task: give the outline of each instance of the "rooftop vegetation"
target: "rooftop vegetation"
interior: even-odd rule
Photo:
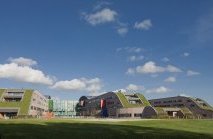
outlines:
[[[207,105],[202,105],[197,102],[195,98],[190,97],[189,99],[190,99],[198,105],[198,107],[202,108],[201,109],[213,111],[213,107],[208,104],[208,103],[203,100],[202,101]]]
[[[145,96],[139,93],[135,94],[139,97],[142,102],[144,106],[151,106],[151,105],[148,100],[144,97]]]
[[[143,95],[138,93],[139,94],[135,94],[139,97],[142,102],[141,104],[133,104],[129,103],[129,102],[125,96],[124,93],[120,92],[117,92],[116,94],[121,102],[124,108],[128,108],[139,107],[146,106],[150,106],[150,104],[149,103]]]
[[[19,115],[27,115],[29,110],[31,99],[33,90],[25,90],[24,97],[23,95],[22,101],[18,102],[6,102],[0,101],[0,107],[12,107],[16,108],[18,107],[20,108],[19,113]],[[4,94],[2,93],[5,91],[1,91],[4,89],[1,89],[0,92],[0,96]]]
[[[0,89],[0,99],[2,95],[4,93],[5,89]]]

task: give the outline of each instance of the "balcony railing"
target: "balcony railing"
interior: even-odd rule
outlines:
[[[5,93],[4,96],[4,98],[22,98],[23,96],[23,94],[11,93]]]

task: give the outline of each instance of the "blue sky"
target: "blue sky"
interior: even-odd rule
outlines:
[[[104,92],[122,89],[141,92],[149,99],[163,97],[181,95],[179,94],[203,98],[213,105],[213,78],[213,63],[211,62],[213,49],[213,1],[209,0],[190,0],[186,1],[174,0],[133,0],[135,1],[121,0],[117,1],[79,0],[74,1],[62,0],[58,1],[54,0],[39,0],[35,1],[23,0],[18,1],[14,0],[1,0],[0,5],[0,83],[2,88],[34,88],[46,94],[63,99],[77,99],[82,95],[95,95]]]

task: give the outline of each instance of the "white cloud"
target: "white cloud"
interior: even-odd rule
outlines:
[[[184,93],[178,95],[180,96],[187,97],[192,97],[186,94],[182,94]]]
[[[164,80],[166,82],[176,82],[176,78],[174,77],[169,77]]]
[[[128,92],[124,89],[118,89],[111,92],[116,92],[114,93],[119,92],[121,92],[119,91],[126,93],[124,92]]]
[[[85,78],[79,78],[81,79],[76,79],[61,81],[56,82],[51,88],[54,89],[62,90],[79,91],[86,91],[92,93],[96,93],[96,94],[101,90],[102,86],[101,80],[98,78],[89,79]]]
[[[142,22],[136,22],[134,26],[135,29],[145,30],[149,30],[152,26],[152,23],[150,19],[145,19],[147,20],[143,20]]]
[[[195,71],[189,70],[187,72],[187,76],[191,76],[200,75],[200,73]]]
[[[169,58],[165,57],[161,59],[163,60],[161,61],[165,62],[169,62],[171,60]]]
[[[184,52],[183,55],[184,57],[188,57],[190,54],[186,52]]]
[[[137,47],[124,47],[122,48],[117,48],[116,51],[118,52],[125,51],[129,53],[139,53],[144,49]]]
[[[135,74],[135,69],[131,68],[128,68],[127,72],[126,73],[126,74],[131,75]]]
[[[174,72],[182,72],[182,70],[172,65],[168,65],[165,69],[165,71],[176,73]]]
[[[117,12],[108,8],[105,8],[101,10],[91,14],[88,14],[84,13],[83,15],[85,20],[92,25],[94,25],[106,23],[113,22],[115,21],[118,14],[117,13]]]
[[[171,92],[172,90],[163,86],[161,86],[157,88],[154,88],[146,90],[146,93],[152,93],[161,94]]]
[[[85,89],[86,85],[86,83],[78,79],[72,79],[74,80],[59,81],[54,84],[52,88],[56,89],[69,90],[81,90]]]
[[[128,57],[128,60],[132,62],[137,61],[143,60],[144,58],[144,56],[140,55],[142,56],[137,56],[133,55],[133,56]]]
[[[140,73],[146,74],[147,73],[153,73],[164,72],[165,70],[163,67],[157,66],[154,62],[150,61],[146,63],[142,66],[137,66],[136,69],[137,72]]]
[[[31,68],[33,67],[23,65],[23,63],[22,62],[22,66],[18,65],[16,60],[16,63],[2,64],[0,64],[0,78],[3,78],[10,79],[18,81],[31,83],[44,84],[49,85],[53,84],[53,80],[50,76],[46,75],[41,71],[36,69]],[[28,65],[30,65],[29,62]]]
[[[136,61],[136,56],[131,56],[127,59],[130,61]]]
[[[118,48],[117,47],[116,52],[119,52],[123,50],[123,48]]]
[[[117,29],[117,33],[122,36],[126,35],[128,32],[128,28],[126,27],[122,27]]]
[[[126,47],[124,48],[127,52],[134,53],[140,53],[142,50],[142,48],[136,47]]]
[[[131,52],[138,53],[142,51],[142,49],[137,47],[131,47],[133,48],[129,48],[128,51]]]
[[[143,90],[144,88],[144,87],[140,85],[130,84],[126,87],[127,90],[136,91]]]
[[[134,69],[134,68],[132,68],[131,69],[133,72],[133,69],[138,73],[145,74],[161,73],[166,72],[176,73],[177,72],[182,72],[182,70],[172,65],[168,65],[165,67],[160,66],[156,65],[156,63],[152,61],[148,61],[150,62],[146,62],[144,65],[138,66]]]
[[[7,60],[11,63],[15,63],[20,66],[32,66],[37,65],[37,62],[31,59],[22,57],[18,57],[20,58],[10,58]]]
[[[96,5],[94,6],[94,10],[98,10],[105,6],[107,6],[111,5],[111,3],[106,1],[98,1]]]

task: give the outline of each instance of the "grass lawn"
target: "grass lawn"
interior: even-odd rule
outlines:
[[[213,138],[213,120],[115,120],[101,119],[103,120],[93,119],[89,120],[85,119],[61,119],[43,120],[39,120],[35,119],[33,120],[0,120],[0,139],[17,139],[15,138],[24,139],[86,139],[128,139],[126,138],[132,139],[136,138],[141,139],[171,139],[208,139]]]

